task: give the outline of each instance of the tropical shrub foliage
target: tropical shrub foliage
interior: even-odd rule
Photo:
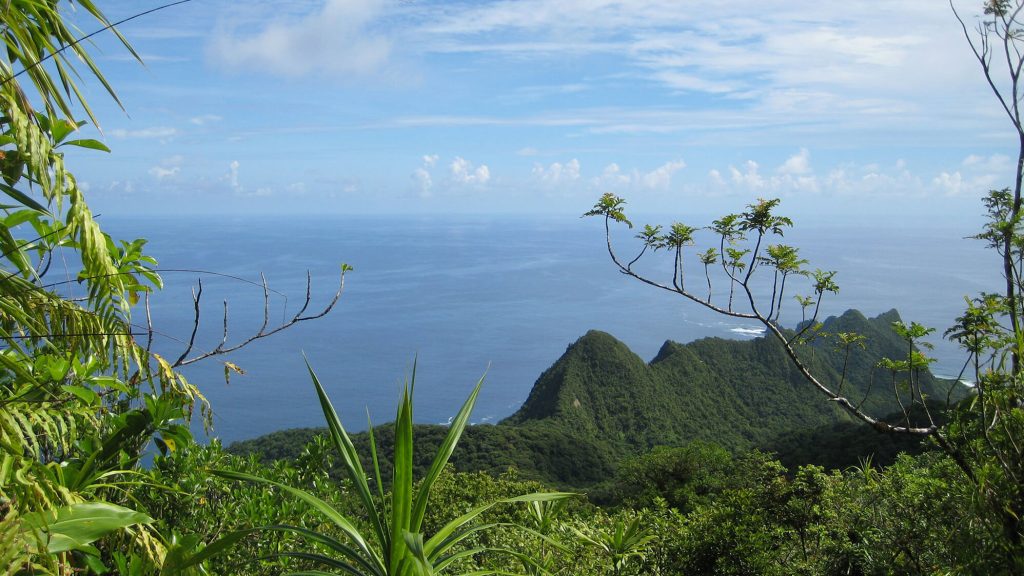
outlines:
[[[145,241],[117,242],[99,230],[73,175],[65,168],[62,149],[71,146],[107,151],[102,142],[74,137],[83,122],[76,119],[75,108],[92,115],[78,88],[74,66],[85,69],[110,90],[90,56],[61,15],[60,3],[50,0],[25,0],[2,8],[0,22],[6,49],[0,59],[0,190],[6,197],[0,222],[0,340],[0,532],[0,556],[9,570],[66,572],[83,565],[99,569],[102,563],[93,542],[116,530],[122,550],[158,564],[163,560],[168,541],[147,527],[153,520],[130,502],[133,489],[148,480],[135,469],[142,450],[156,437],[164,448],[189,439],[181,420],[206,403],[197,390],[136,339],[131,309],[147,291],[161,286],[153,267],[157,262],[141,252]],[[79,263],[76,281],[59,282],[49,274],[60,256]],[[101,27],[109,23],[91,0],[79,1],[77,5]]]
[[[140,495],[154,480],[138,463],[149,446],[170,454],[192,442],[188,424],[196,409],[207,424],[208,406],[200,391],[175,370],[180,365],[226,352],[320,314],[298,316],[277,327],[262,327],[259,333],[237,345],[188,356],[192,346],[172,362],[151,350],[153,331],[148,319],[133,318],[150,291],[162,287],[156,260],[143,252],[146,240],[116,241],[100,229],[64,159],[64,150],[71,146],[108,153],[106,146],[97,140],[77,137],[81,114],[96,123],[76,83],[83,69],[117,99],[81,41],[79,31],[65,22],[63,10],[74,9],[121,39],[127,51],[136,54],[91,0],[76,0],[75,5],[57,0],[18,0],[0,8],[0,28],[5,46],[0,62],[0,189],[4,199],[0,221],[0,476],[0,564],[10,573],[66,573],[86,569],[101,573],[116,564],[121,571],[161,567],[167,572],[186,562],[199,539],[155,529],[154,518],[139,507]]]
[[[723,314],[760,321],[771,338],[746,349],[712,339],[688,346],[667,345],[654,363],[638,362],[606,335],[589,334],[539,381],[529,402],[503,426],[465,428],[479,384],[450,428],[427,427],[413,435],[411,389],[402,399],[393,428],[350,439],[314,376],[330,431],[329,439],[313,437],[297,457],[270,463],[192,442],[188,426],[194,412],[208,414],[203,396],[175,368],[236,349],[226,344],[171,361],[152,351],[148,320],[132,317],[149,292],[162,287],[156,260],[144,253],[145,240],[119,241],[101,231],[62,155],[69,145],[107,153],[101,142],[76,136],[84,121],[96,122],[76,83],[81,72],[115,95],[64,18],[61,0],[19,0],[0,7],[0,28],[6,49],[0,59],[0,360],[0,570],[5,574],[325,574],[486,574],[1018,574],[1024,572],[1024,373],[1024,228],[1021,221],[1024,145],[1012,186],[986,196],[987,226],[977,236],[1000,256],[1006,286],[973,299],[946,336],[963,345],[973,389],[963,399],[927,374],[926,327],[893,321],[901,352],[866,362],[858,351],[878,352],[878,340],[842,327],[843,316],[826,330],[817,317],[822,298],[838,291],[833,272],[809,269],[796,248],[775,241],[793,222],[777,214],[778,200],[761,200],[704,228],[680,224],[642,227],[636,257],[620,258],[611,241],[611,225],[629,223],[622,199],[607,193],[588,214],[605,218],[610,256],[623,273]],[[781,421],[770,407],[787,401],[767,387],[732,385],[716,430],[724,447],[659,409],[713,406],[716,398],[680,395],[666,403],[670,382],[731,379],[729,358],[745,354],[757,374],[786,373],[785,384],[800,380],[847,414],[814,423],[848,428],[855,419],[879,431],[926,440],[925,449],[876,467],[869,459],[842,470],[782,463],[757,449]],[[976,30],[963,29],[1000,105],[1024,143],[1020,98],[1022,1],[986,1]],[[671,280],[658,281],[640,272],[638,262],[656,252],[669,254]],[[855,379],[884,371],[891,396],[860,399],[870,387]],[[550,492],[537,479],[583,487],[589,498]],[[240,346],[331,310],[264,327]],[[74,2],[100,29],[110,24],[91,0]],[[598,390],[590,385],[603,375],[642,385]],[[781,326],[782,313],[799,305],[802,321],[793,331]],[[467,457],[448,462],[464,435]],[[728,436],[744,420],[765,424]],[[56,280],[57,261],[75,263]],[[691,248],[708,235],[714,240],[700,251]],[[147,450],[154,455],[151,467],[139,465]],[[791,436],[787,442],[807,445],[806,436]],[[1006,68],[1009,84],[993,78]]]

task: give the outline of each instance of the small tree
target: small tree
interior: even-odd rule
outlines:
[[[969,356],[961,376],[973,379],[975,395],[957,408],[949,425],[940,427],[929,410],[928,393],[920,387],[920,372],[930,361],[921,351],[923,339],[931,330],[914,323],[894,327],[907,344],[907,355],[901,359],[881,359],[879,366],[892,372],[893,394],[901,409],[901,420],[891,423],[867,412],[844,391],[845,367],[837,386],[820,379],[799,354],[799,345],[818,334],[817,320],[823,297],[839,291],[832,271],[806,270],[794,247],[767,243],[793,225],[789,219],[775,214],[779,199],[758,200],[741,213],[727,215],[706,228],[717,237],[721,273],[728,289],[715,298],[707,272],[708,297],[684,288],[682,256],[677,252],[670,283],[660,281],[635,269],[641,258],[670,241],[658,226],[645,226],[639,254],[628,262],[617,255],[610,236],[612,222],[632,226],[624,211],[625,200],[608,192],[584,215],[604,217],[607,246],[612,261],[622,273],[654,287],[672,292],[722,315],[759,322],[780,345],[806,381],[837,406],[881,432],[931,438],[954,461],[977,496],[971,501],[979,527],[990,534],[990,557],[998,557],[999,570],[1024,573],[1024,377],[1021,366],[1024,350],[1024,231],[1021,212],[1024,177],[1024,119],[1020,108],[1024,95],[1024,0],[985,0],[976,26],[972,30],[953,6],[954,13],[994,95],[1013,127],[1018,145],[1018,160],[1011,188],[990,192],[984,201],[989,222],[977,237],[998,253],[1005,282],[1000,294],[983,294],[968,302],[967,310],[945,334],[960,344]],[[804,276],[810,295],[796,295],[804,320],[796,331],[785,331],[779,324],[788,278]],[[844,333],[833,335],[847,365],[851,349],[863,345],[860,335]],[[756,272],[764,266],[772,270],[770,281],[763,282]],[[714,260],[700,257],[706,269]],[[742,305],[733,301],[737,292],[743,299]]]

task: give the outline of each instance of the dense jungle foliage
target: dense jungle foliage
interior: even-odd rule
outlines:
[[[806,270],[794,247],[768,243],[792,222],[776,213],[778,200],[762,200],[709,226],[721,241],[698,256],[708,283],[698,294],[683,288],[683,264],[699,228],[647,226],[638,236],[641,255],[627,264],[607,245],[621,271],[718,312],[763,322],[768,337],[742,343],[712,339],[666,346],[647,364],[606,333],[589,332],[541,377],[521,410],[497,426],[467,427],[480,385],[467,387],[468,398],[450,426],[414,429],[411,385],[399,400],[394,424],[352,440],[311,369],[327,431],[296,451],[273,437],[248,448],[295,456],[271,462],[194,442],[187,424],[209,408],[198,389],[176,371],[192,361],[222,361],[232,345],[169,360],[150,350],[152,327],[142,318],[146,294],[162,286],[156,260],[144,253],[145,240],[117,240],[102,232],[64,160],[62,146],[107,151],[101,142],[75,137],[83,117],[95,121],[76,84],[81,72],[114,93],[63,16],[62,0],[17,0],[0,7],[0,25],[6,49],[0,60],[0,193],[6,195],[0,233],[0,568],[4,574],[591,574],[1024,574],[1024,455],[1021,356],[1024,351],[1024,235],[1020,214],[1024,159],[1024,128],[1018,112],[1022,2],[987,1],[976,33],[963,29],[989,81],[994,57],[1009,59],[1010,94],[989,82],[1023,143],[1013,187],[990,192],[983,204],[990,221],[977,237],[1001,256],[1006,287],[974,299],[946,335],[964,346],[972,389],[963,399],[927,373],[926,328],[901,322],[892,312],[871,320],[853,312],[818,323],[820,299],[837,291],[830,272]],[[917,453],[896,456],[868,447],[883,467],[868,459],[847,467],[860,452],[846,439],[879,433],[907,442]],[[676,269],[670,285],[643,278],[630,267],[647,252],[674,253]],[[777,323],[788,279],[811,289],[797,301],[812,318],[791,331]],[[588,214],[628,226],[623,199],[608,194]],[[57,251],[81,263],[74,282],[54,282],[47,275]],[[75,0],[77,9],[101,28],[110,24],[91,0]],[[261,329],[254,339],[328,312],[324,311]],[[750,283],[766,278],[772,299],[758,302]],[[807,446],[827,436],[839,455],[816,453]],[[711,264],[726,284],[713,302]],[[869,385],[881,378],[893,394],[868,394]],[[790,467],[763,449],[781,452]]]

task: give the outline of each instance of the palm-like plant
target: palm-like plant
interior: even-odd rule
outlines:
[[[576,534],[585,544],[595,547],[610,560],[614,575],[618,576],[625,565],[631,558],[643,556],[647,544],[655,538],[648,530],[640,525],[640,517],[636,517],[628,525],[620,518],[616,520],[610,531],[603,531],[591,537],[575,529]]]
[[[527,554],[517,551],[493,548],[461,546],[474,534],[494,528],[499,524],[475,522],[482,513],[502,502],[539,502],[563,499],[573,495],[566,493],[536,493],[491,502],[477,507],[451,521],[433,535],[423,535],[422,527],[432,486],[449,460],[468,422],[483,381],[479,381],[453,420],[427,474],[415,488],[413,474],[413,423],[412,400],[415,378],[415,367],[411,384],[404,388],[394,424],[395,434],[393,483],[390,495],[384,494],[372,426],[369,432],[375,490],[354,446],[314,371],[309,370],[329,429],[331,441],[342,457],[346,471],[370,525],[369,534],[361,533],[355,523],[325,501],[303,490],[252,475],[228,470],[214,471],[221,477],[270,484],[305,502],[326,518],[331,526],[342,534],[342,538],[301,527],[281,525],[262,528],[290,532],[326,549],[329,553],[302,551],[284,552],[272,555],[302,559],[323,568],[355,576],[424,576],[454,570],[459,561],[483,552],[498,552],[507,554],[527,564],[536,564]],[[499,574],[498,570],[473,570],[472,574]],[[322,571],[295,572],[295,574],[330,574]],[[526,532],[537,533],[527,527],[517,527]],[[235,538],[246,530],[227,537]]]

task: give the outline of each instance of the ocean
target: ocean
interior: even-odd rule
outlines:
[[[757,336],[757,324],[716,315],[676,295],[650,287],[617,272],[607,255],[601,221],[568,217],[346,217],[296,218],[190,217],[184,218],[102,218],[104,229],[118,238],[148,238],[147,252],[159,260],[166,286],[151,301],[157,351],[172,360],[181,354],[192,330],[192,291],[202,279],[202,305],[196,352],[216,347],[222,336],[224,300],[228,301],[229,346],[258,331],[264,315],[261,272],[272,289],[268,314],[271,326],[297,311],[304,299],[306,271],[312,276],[311,310],[324,306],[336,289],[342,262],[353,266],[336,308],[324,318],[302,323],[224,358],[211,358],[184,371],[210,400],[214,413],[213,435],[227,443],[286,428],[324,424],[305,366],[304,356],[323,382],[348,428],[365,429],[368,412],[376,424],[392,420],[400,389],[416,362],[415,417],[418,422],[447,423],[480,377],[486,378],[472,421],[493,423],[513,413],[527,396],[535,380],[578,338],[591,329],[607,331],[649,361],[666,340],[685,342],[704,337],[749,338]],[[964,307],[964,296],[1000,289],[999,261],[978,241],[965,239],[974,229],[811,226],[788,231],[784,242],[797,246],[814,267],[836,270],[841,292],[824,300],[822,317],[855,307],[871,317],[896,307],[903,317],[935,328],[935,373],[955,377],[965,357],[940,336]],[[707,289],[703,269],[695,257],[688,261],[688,285],[701,295]],[[801,319],[799,307],[791,296],[799,291],[791,281],[783,311],[783,324],[791,326]],[[671,283],[671,264],[659,254],[642,269]],[[246,370],[225,384],[223,359]],[[630,246],[631,230],[613,229],[615,239]],[[713,296],[720,302],[726,285],[718,277]]]

